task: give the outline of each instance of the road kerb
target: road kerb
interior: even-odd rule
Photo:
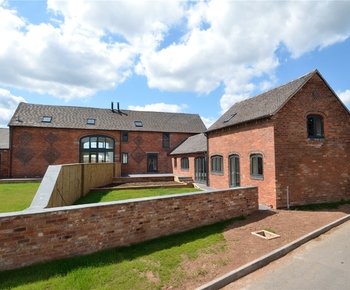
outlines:
[[[350,214],[343,217],[316,230],[305,235],[296,240],[269,253],[259,258],[236,269],[228,273],[205,284],[195,289],[198,290],[213,290],[220,289],[225,286],[255,271],[260,268],[265,266],[273,261],[278,259],[295,249],[309,241],[317,237],[333,228],[338,226],[346,221],[350,220]]]

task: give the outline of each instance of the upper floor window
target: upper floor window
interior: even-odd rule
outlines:
[[[136,121],[134,121],[135,128],[136,127],[143,127],[143,122],[138,120]]]
[[[112,138],[105,136],[89,136],[83,137],[80,141],[80,159],[82,163],[87,163],[108,162],[114,162],[114,148],[115,146],[114,141]]]
[[[170,148],[170,133],[163,133],[163,140],[162,138],[163,142],[162,140],[163,146],[163,148]]]
[[[223,157],[220,155],[216,155],[211,157],[211,172],[218,173],[222,173],[223,171]]]
[[[323,117],[320,115],[308,115],[307,118],[307,126],[308,138],[324,138],[324,132]]]
[[[42,118],[42,122],[45,123],[51,123],[52,121],[52,116],[43,116]]]
[[[250,157],[250,173],[252,177],[257,178],[263,178],[263,158],[261,154],[252,154]]]
[[[121,138],[123,143],[124,142],[128,142],[128,131],[122,131],[121,135],[122,134]]]
[[[95,125],[96,123],[96,119],[92,118],[88,118],[87,120],[87,124],[90,125]]]
[[[189,168],[189,161],[188,157],[185,157],[181,158],[181,169],[183,169],[188,170]]]

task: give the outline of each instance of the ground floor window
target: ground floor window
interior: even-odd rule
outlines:
[[[115,143],[113,139],[109,137],[105,136],[89,136],[81,138],[80,143],[80,162],[85,163],[91,163],[110,162],[114,162],[114,151]]]
[[[223,157],[220,155],[216,155],[211,157],[211,172],[216,173],[223,173]]]
[[[261,154],[251,154],[250,159],[250,171],[251,177],[255,178],[259,178],[259,179],[263,178],[263,158]]]
[[[128,164],[128,153],[123,152],[122,155],[122,164]]]
[[[189,168],[189,161],[188,157],[185,157],[181,158],[181,169],[186,170],[190,169]]]

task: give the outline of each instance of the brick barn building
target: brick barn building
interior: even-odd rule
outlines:
[[[9,176],[9,162],[10,158],[9,149],[9,129],[7,128],[0,128],[0,178],[7,177]]]
[[[172,160],[173,172],[175,175],[182,176],[190,177],[196,182],[203,183],[207,183],[207,139],[204,133],[202,133],[190,137],[181,144],[170,153]]]
[[[20,103],[9,124],[10,130],[10,160],[9,173],[10,177],[42,177],[50,164],[62,164],[84,162],[122,162],[122,174],[137,173],[172,173],[171,159],[168,153],[190,136],[207,130],[198,114],[151,112],[112,109],[103,109],[80,107],[42,105]]]
[[[277,208],[286,207],[289,198],[289,205],[327,202],[350,198],[350,113],[318,71],[316,70],[298,79],[249,99],[236,103],[207,130],[209,167],[208,186],[215,188],[222,188],[251,185],[258,186],[259,190],[259,202]]]

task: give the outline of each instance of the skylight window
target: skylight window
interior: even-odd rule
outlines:
[[[51,123],[52,121],[52,116],[43,116],[42,118],[42,122],[45,123]]]
[[[96,123],[96,119],[92,118],[88,118],[87,120],[87,124],[90,125],[95,125]]]
[[[134,121],[135,128],[136,127],[143,127],[143,122],[141,121]]]
[[[237,113],[232,113],[234,114],[231,114],[228,118],[223,121],[225,123],[229,122],[229,121],[237,115]]]

